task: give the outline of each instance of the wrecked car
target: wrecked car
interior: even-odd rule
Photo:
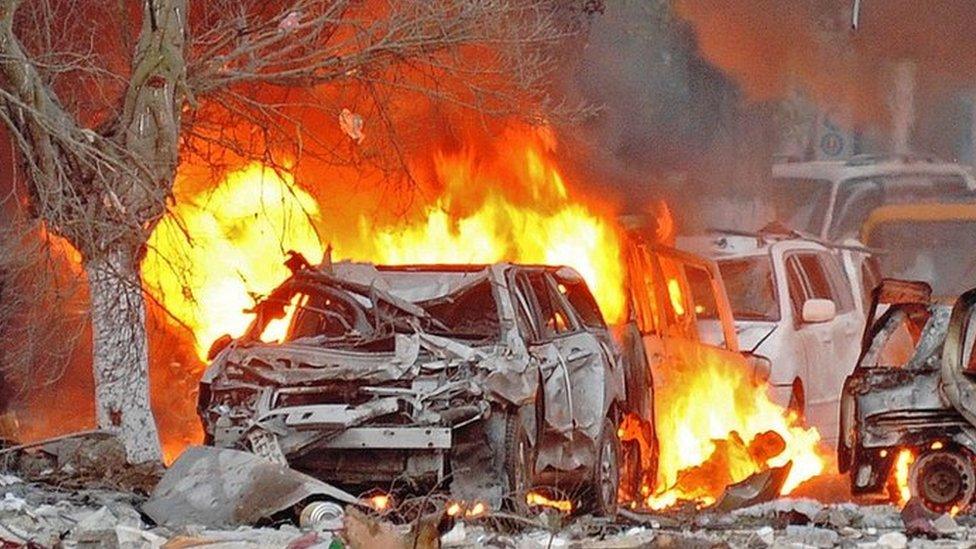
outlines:
[[[758,381],[769,384],[771,399],[820,431],[828,443],[836,443],[839,395],[846,376],[851,372],[860,351],[859,336],[863,329],[870,291],[880,279],[873,262],[864,248],[831,245],[798,235],[778,224],[771,224],[760,231],[749,234],[739,231],[715,231],[710,235],[679,239],[678,245],[707,255],[716,261],[728,292],[740,345],[751,352],[769,359],[772,367]]]
[[[838,459],[840,472],[849,472],[851,489],[857,495],[883,495],[893,479],[896,460],[903,454],[911,460],[908,476],[908,489],[930,510],[940,513],[971,508],[976,485],[976,364],[973,360],[973,347],[976,342],[976,289],[965,293],[954,304],[932,298],[932,288],[926,283],[885,279],[875,292],[871,314],[884,310],[865,332],[861,356],[853,373],[845,382],[841,404],[841,426]]]
[[[753,379],[768,377],[770,365],[768,359],[740,351],[728,298],[718,266],[710,259],[657,243],[637,230],[631,233],[625,258],[629,299],[628,322],[614,328],[621,346],[626,378],[626,413],[620,429],[623,452],[621,494],[625,501],[639,494],[648,495],[656,486],[659,449],[655,423],[655,387],[681,383],[682,372],[709,364],[726,364],[748,371]]]
[[[218,339],[211,351],[212,361],[200,383],[199,411],[208,444],[247,450],[340,486],[425,490],[446,487],[458,498],[516,505],[536,486],[585,487],[595,512],[607,514],[615,512],[619,479],[617,423],[624,394],[624,380],[605,321],[584,280],[571,268],[507,264],[475,265],[384,266],[346,262],[313,267],[296,255],[288,262],[293,274],[254,308],[255,319],[243,337]]]

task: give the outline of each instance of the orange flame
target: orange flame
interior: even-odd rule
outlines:
[[[754,473],[791,462],[791,468],[780,494],[788,494],[802,482],[823,472],[824,464],[818,431],[798,425],[797,420],[769,399],[765,386],[755,384],[742,363],[714,349],[685,345],[676,350],[684,357],[656,378],[657,437],[661,442],[658,473],[658,491],[644,501],[650,508],[659,509],[673,505],[679,501],[692,501],[703,507],[713,504],[727,485],[744,480]]]
[[[472,149],[435,153],[428,179],[423,184],[425,201],[411,207],[394,221],[374,219],[337,208],[323,212],[315,198],[296,184],[292,176],[253,164],[228,174],[217,188],[205,193],[195,192],[194,180],[184,172],[176,181],[177,206],[154,231],[142,270],[149,291],[192,330],[200,357],[221,334],[242,335],[251,317],[242,311],[254,305],[253,294],[266,294],[289,274],[282,264],[285,250],[296,249],[312,261],[319,261],[326,246],[317,235],[328,234],[336,258],[391,264],[418,263],[487,263],[509,261],[573,266],[586,280],[609,323],[625,320],[621,232],[610,208],[591,197],[581,197],[565,179],[555,159],[553,136],[535,131],[509,132],[495,144],[499,154],[480,155]],[[689,472],[715,461],[719,445],[746,450],[724,452],[721,481],[735,482],[762,468],[794,462],[784,493],[824,468],[816,452],[817,432],[800,428],[767,398],[763,388],[753,385],[745,368],[715,356],[689,354],[680,366],[659,379],[656,391],[661,463],[657,485],[665,487],[646,501],[657,508],[687,498],[707,505],[724,489]],[[782,438],[785,449],[776,455],[749,455],[749,447],[771,430]],[[665,204],[658,204],[662,236],[671,237],[675,225]],[[673,302],[683,300],[681,285],[668,283],[666,291]],[[286,322],[266,330],[263,339],[281,338]],[[694,311],[682,305],[673,307],[683,315]],[[642,486],[642,495],[650,494],[651,486]]]
[[[572,512],[573,506],[571,501],[567,500],[557,500],[551,499],[538,492],[533,491],[526,494],[526,503],[531,506],[537,506],[553,508],[563,513],[568,513]]]
[[[253,164],[231,174],[212,192],[183,199],[153,233],[142,271],[148,288],[177,317],[192,329],[200,356],[205,357],[210,344],[222,334],[241,336],[251,318],[242,312],[254,304],[253,295],[268,293],[289,274],[282,262],[286,250],[295,249],[314,262],[322,258],[324,247],[316,232],[334,234],[332,224],[358,226],[358,238],[334,243],[337,257],[386,264],[429,263],[491,263],[501,261],[572,266],[585,278],[609,323],[621,321],[624,309],[620,239],[612,214],[573,198],[556,165],[534,141],[526,140],[519,151],[502,159],[512,164],[481,169],[473,153],[437,154],[434,163],[434,178],[444,186],[441,195],[404,223],[379,226],[364,215],[355,220],[323,218],[314,199],[294,183],[293,177]],[[264,335],[269,340],[283,335],[284,323]],[[505,174],[516,179],[505,181],[495,174]],[[177,179],[176,193],[187,182]],[[471,189],[484,189],[484,193],[472,193]],[[187,247],[186,233],[193,239]]]
[[[894,478],[896,486],[899,507],[903,507],[911,497],[911,491],[909,485],[909,476],[910,468],[915,459],[914,454],[911,449],[903,448],[896,454],[894,469]]]

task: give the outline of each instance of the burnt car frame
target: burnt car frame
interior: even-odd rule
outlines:
[[[926,283],[887,279],[875,290],[870,319],[883,310],[865,331],[861,356],[854,371],[845,382],[841,403],[841,424],[838,460],[840,472],[849,472],[852,492],[859,495],[883,495],[890,484],[897,455],[907,448],[915,458],[909,469],[909,490],[929,509],[939,512],[971,508],[976,489],[976,396],[976,368],[968,367],[976,334],[976,289],[965,293],[953,303],[931,299],[932,290]]]
[[[245,449],[342,486],[399,485],[410,489],[448,487],[457,498],[524,503],[526,492],[538,486],[585,487],[595,512],[612,513],[616,510],[620,446],[616,431],[624,399],[624,374],[600,310],[579,273],[565,267],[530,266],[505,263],[479,266],[382,266],[345,262],[314,268],[297,255],[288,262],[293,274],[254,308],[255,318],[243,337],[219,339],[212,350],[212,362],[201,380],[199,410],[208,444]],[[287,333],[281,342],[261,341],[270,324],[289,318]]]

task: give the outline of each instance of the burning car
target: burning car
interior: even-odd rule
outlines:
[[[584,280],[571,268],[507,264],[390,266],[343,262],[314,268],[297,255],[288,260],[292,275],[254,308],[255,319],[243,337],[217,340],[200,387],[199,412],[209,444],[246,449],[342,486],[398,485],[422,490],[447,486],[457,498],[520,503],[533,486],[586,487],[595,512],[614,513],[617,503],[620,445],[616,431],[624,400],[624,373],[617,361],[605,321]]]
[[[852,491],[856,494],[882,494],[892,484],[922,501],[927,508],[940,513],[970,508],[976,489],[976,364],[973,351],[976,340],[976,289],[965,293],[954,304],[932,299],[932,288],[925,283],[886,279],[875,292],[872,313],[885,309],[865,334],[861,357],[854,372],[845,382],[841,406],[841,443],[838,448],[839,467],[842,472],[849,472]],[[907,467],[907,477],[899,487],[895,471]]]
[[[716,231],[714,235],[679,239],[679,246],[705,253],[715,259],[728,292],[739,343],[751,352],[769,359],[773,367],[762,372],[761,382],[768,383],[773,401],[792,411],[823,433],[830,443],[837,430],[839,396],[844,380],[856,362],[860,348],[858,337],[863,329],[868,294],[880,278],[864,248],[832,245],[798,235],[780,226],[772,225],[758,232]]]

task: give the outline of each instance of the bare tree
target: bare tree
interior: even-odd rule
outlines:
[[[161,448],[149,404],[144,297],[138,267],[148,236],[165,211],[179,164],[187,154],[217,164],[225,157],[257,157],[268,163],[313,153],[340,162],[346,154],[303,126],[313,116],[336,120],[338,91],[353,89],[370,101],[395,159],[400,121],[386,110],[393,97],[413,96],[448,106],[493,115],[516,113],[548,117],[566,110],[549,96],[552,73],[558,66],[557,46],[579,35],[588,12],[600,7],[594,0],[116,0],[0,0],[0,115],[18,151],[30,210],[50,231],[67,239],[81,253],[90,293],[97,423],[120,433],[132,461],[159,460]]]

